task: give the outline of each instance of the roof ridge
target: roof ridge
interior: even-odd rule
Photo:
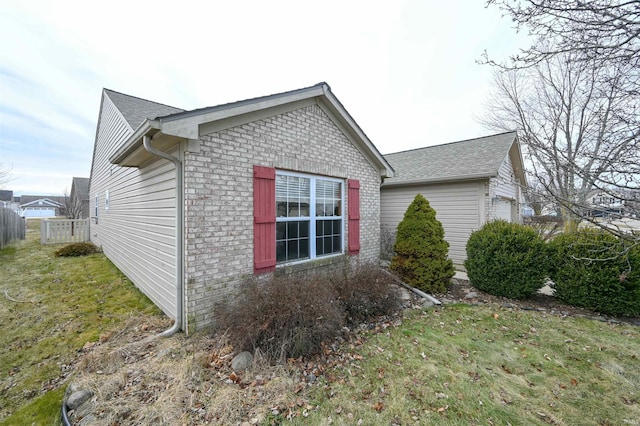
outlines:
[[[302,92],[308,90],[325,86],[330,90],[330,86],[325,82],[321,82],[314,85],[297,89],[280,92],[267,95],[257,96],[250,98],[243,99],[212,105],[201,107],[189,110],[182,110],[182,111],[158,117],[159,118],[173,120],[180,118],[186,115],[190,116],[192,115],[196,115],[208,110],[219,109],[225,109],[244,104],[249,104],[256,101],[269,98],[288,95],[298,92]]]
[[[410,152],[415,151],[424,150],[456,144],[474,141],[508,134],[513,133],[518,133],[515,131],[506,131],[500,133],[489,135],[473,138],[466,139],[457,141],[448,142],[440,144],[416,148],[384,154],[384,156],[392,155]]]
[[[170,108],[182,110],[183,111],[188,111],[183,108],[177,107],[170,105],[154,101],[136,96],[131,95],[127,94],[114,90],[106,88],[103,88],[104,91],[113,93],[130,98],[139,100]]]

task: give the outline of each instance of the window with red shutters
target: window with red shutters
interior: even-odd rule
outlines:
[[[254,273],[261,273],[271,271],[275,269],[276,261],[276,242],[275,238],[276,234],[275,227],[276,226],[275,207],[275,169],[273,168],[258,166],[254,166],[253,190],[254,216]]]
[[[360,249],[360,206],[359,193],[360,185],[358,180],[348,180],[348,250],[350,255],[358,254]]]

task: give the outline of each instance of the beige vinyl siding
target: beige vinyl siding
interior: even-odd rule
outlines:
[[[466,258],[465,246],[470,233],[480,227],[483,222],[483,213],[481,209],[484,204],[479,202],[479,198],[483,196],[484,182],[468,182],[411,186],[394,186],[382,187],[381,194],[381,226],[394,233],[407,208],[418,193],[422,194],[436,211],[436,217],[443,225],[445,232],[445,238],[449,244],[449,256],[459,268]]]
[[[521,191],[514,173],[513,166],[510,157],[507,155],[499,168],[497,177],[491,179],[490,184],[490,195],[489,220],[500,219],[504,219],[513,222],[519,222],[519,211]]]
[[[91,240],[102,248],[106,256],[140,289],[169,316],[175,317],[176,303],[175,299],[176,267],[175,257],[176,245],[176,219],[175,174],[173,164],[165,160],[154,161],[140,168],[124,168],[111,164],[108,159],[133,131],[106,95],[104,96],[98,126],[91,177],[90,192],[92,222],[91,227]],[[93,217],[96,194],[99,199],[97,222]],[[104,200],[107,189],[109,193],[109,209],[105,210]]]

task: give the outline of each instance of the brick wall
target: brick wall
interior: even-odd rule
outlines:
[[[310,106],[201,137],[201,148],[199,153],[187,153],[184,160],[185,174],[185,203],[186,249],[185,266],[186,288],[186,315],[190,330],[203,328],[213,324],[215,304],[231,298],[241,282],[253,273],[253,164],[280,169],[361,181],[360,200],[361,206],[360,233],[361,250],[357,256],[318,260],[317,267],[324,269],[337,267],[348,262],[376,262],[379,256],[379,175],[350,141],[335,125],[318,105]],[[309,271],[311,264],[300,264],[297,271]],[[344,248],[347,244],[348,224],[345,219]],[[296,271],[296,268],[287,268],[287,272]]]

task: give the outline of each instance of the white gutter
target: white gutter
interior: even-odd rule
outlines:
[[[172,327],[159,334],[164,337],[168,337],[179,331],[182,327],[184,310],[183,293],[183,261],[182,263],[183,247],[184,211],[183,206],[183,176],[182,163],[179,158],[170,155],[153,147],[151,143],[152,138],[147,135],[143,135],[143,147],[150,153],[170,161],[175,165],[176,173],[176,312],[175,321]]]

